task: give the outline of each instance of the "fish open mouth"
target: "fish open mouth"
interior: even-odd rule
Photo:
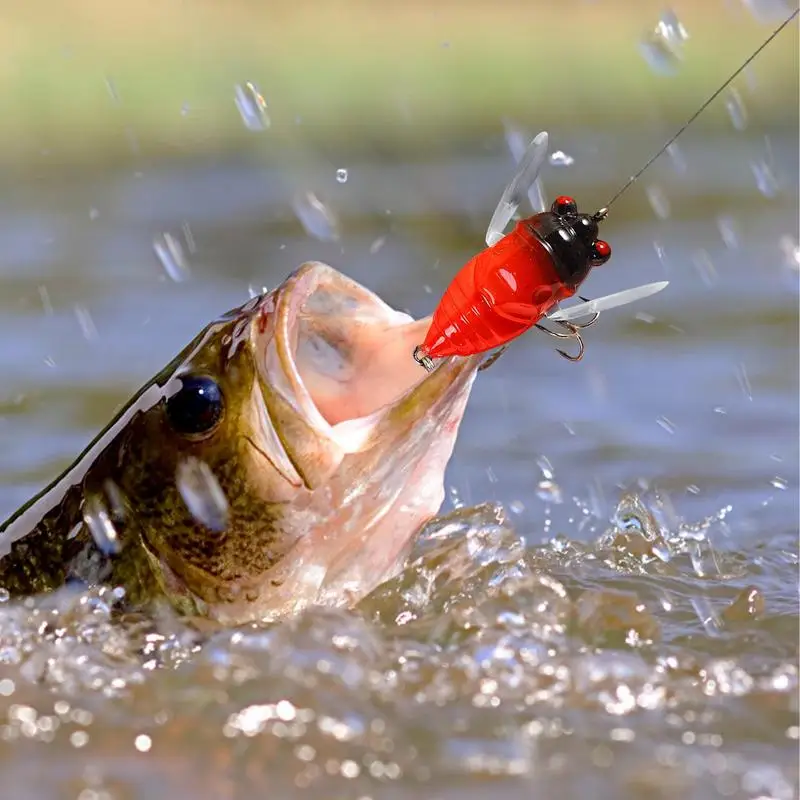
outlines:
[[[268,321],[268,325],[254,325],[255,347],[263,353],[262,389],[271,420],[293,465],[309,489],[317,486],[345,455],[361,451],[367,447],[389,415],[403,405],[406,412],[430,413],[433,406],[447,401],[448,390],[462,373],[475,371],[472,359],[451,359],[443,361],[430,375],[411,356],[417,344],[423,340],[431,319],[415,320],[407,314],[394,310],[373,293],[325,264],[313,262],[302,265],[267,301],[261,312]],[[296,441],[309,441],[309,437],[328,443],[326,462],[320,464],[319,447],[312,459],[291,451]],[[290,435],[299,425],[304,427],[303,435]]]
[[[218,620],[233,622],[285,613],[311,602],[338,603],[360,596],[398,567],[416,530],[439,509],[444,495],[443,477],[480,357],[443,359],[431,373],[414,361],[413,352],[426,333],[431,319],[418,320],[391,308],[376,295],[327,265],[314,262],[305,264],[253,308],[237,330],[246,337],[257,379],[236,423],[250,447],[242,451],[251,502],[258,497],[269,510],[264,517],[263,553],[252,546],[262,532],[253,529],[248,511],[240,530],[234,523],[218,546],[225,549],[227,575],[211,574],[178,552],[150,553],[168,594]]]

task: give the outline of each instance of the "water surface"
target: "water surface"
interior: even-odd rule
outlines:
[[[666,277],[668,292],[608,315],[586,333],[587,356],[578,366],[557,357],[547,336],[531,335],[516,344],[476,385],[447,480],[449,517],[428,528],[407,571],[350,613],[319,610],[283,626],[201,636],[172,617],[111,619],[119,600],[107,589],[0,606],[0,765],[15,798],[169,797],[184,791],[199,797],[307,796],[322,797],[574,797],[791,798],[797,796],[798,524],[798,267],[789,250],[797,245],[797,140],[776,134],[771,139],[775,186],[751,166],[764,158],[763,137],[743,137],[717,142],[687,136],[684,173],[666,159],[625,197],[603,230],[615,253],[584,285],[589,297]],[[246,299],[249,287],[274,286],[304,260],[324,259],[414,315],[429,313],[452,274],[476,249],[511,164],[499,139],[435,164],[307,162],[303,169],[239,158],[202,163],[137,163],[95,174],[37,172],[18,179],[0,202],[0,510],[4,517],[64,467],[119,406],[209,320]],[[598,137],[557,141],[577,161],[571,169],[548,168],[545,188],[598,206],[651,143]],[[309,237],[291,210],[299,190],[315,190],[339,216],[339,241]],[[182,243],[188,268],[166,270],[153,253],[153,239],[166,233]],[[645,199],[652,185],[667,195],[672,211],[661,220]]]

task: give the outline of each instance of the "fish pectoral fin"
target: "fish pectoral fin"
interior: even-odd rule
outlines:
[[[508,320],[524,325],[531,326],[542,316],[541,309],[539,306],[518,302],[508,302],[494,305],[491,309],[500,316]]]

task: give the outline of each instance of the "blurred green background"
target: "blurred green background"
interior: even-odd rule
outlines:
[[[52,166],[129,158],[132,149],[151,157],[187,158],[203,152],[264,146],[242,123],[233,101],[233,85],[253,80],[264,94],[272,121],[271,146],[294,139],[300,121],[305,142],[363,153],[368,147],[381,148],[381,154],[452,152],[457,143],[496,132],[504,115],[529,126],[561,125],[577,129],[649,129],[687,117],[762,40],[781,15],[782,3],[771,0],[771,19],[758,19],[744,3],[683,0],[670,6],[689,33],[682,64],[672,77],[646,67],[638,45],[664,9],[660,3],[623,0],[540,2],[449,0],[402,2],[367,0],[260,2],[236,0],[139,0],[134,3],[82,0],[7,2],[2,4],[0,91],[3,101],[1,164],[39,163],[44,152]],[[797,128],[798,54],[796,25],[775,41],[756,63],[757,83],[747,97],[748,112],[766,126]],[[731,125],[720,103],[696,124],[707,129]]]

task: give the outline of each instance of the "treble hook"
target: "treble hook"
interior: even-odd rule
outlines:
[[[538,324],[534,325],[537,329],[551,336],[561,339],[574,339],[577,341],[579,348],[577,355],[573,356],[563,350],[557,348],[556,352],[564,358],[573,362],[577,362],[581,360],[583,356],[585,348],[583,340],[579,331],[579,327],[571,323],[561,321],[557,321],[555,324],[567,329],[569,333],[560,333],[546,328]]]
[[[582,338],[580,331],[596,323],[600,316],[599,312],[595,312],[592,317],[588,322],[578,324],[556,320],[556,324],[566,329],[569,333],[561,333],[550,330],[538,324],[535,327],[543,332],[556,338],[565,339],[576,339],[579,349],[577,354],[573,356],[563,350],[557,348],[556,352],[568,361],[575,362],[579,362],[583,357],[585,350],[585,344]],[[588,298],[578,296],[585,302],[589,302]]]

